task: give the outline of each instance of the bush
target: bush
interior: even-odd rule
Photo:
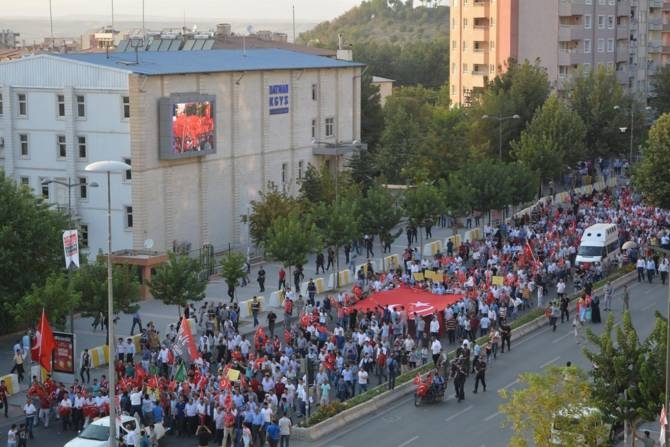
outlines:
[[[320,406],[310,417],[306,422],[306,426],[310,426],[318,423],[330,418],[343,411],[348,408],[346,404],[336,400],[329,404]]]

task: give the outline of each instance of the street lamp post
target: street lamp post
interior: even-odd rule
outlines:
[[[635,102],[631,106],[629,114],[630,116],[630,133],[629,156],[629,163],[632,164],[633,162],[633,156],[634,134],[634,128],[635,106]],[[625,133],[627,129],[626,127],[620,127],[619,129],[621,133]],[[614,105],[614,110],[619,110],[622,108],[618,105]],[[643,109],[650,112],[651,107],[647,106]]]
[[[68,190],[68,213],[69,229],[72,229],[73,225],[71,205],[72,188],[77,186],[81,186],[82,183],[72,183],[69,176],[67,183],[61,181],[56,179],[46,179],[41,182],[42,185],[46,186],[50,184],[57,184],[66,187]],[[71,309],[69,314],[70,330],[74,334],[74,313],[72,309]],[[92,187],[96,187],[99,185],[94,182],[90,183],[83,183],[83,184]],[[72,270],[71,266],[67,266],[68,274],[70,274]]]
[[[109,447],[116,447],[117,443],[116,434],[116,408],[115,389],[116,383],[114,363],[115,355],[114,335],[113,292],[113,275],[111,258],[112,254],[111,197],[111,183],[110,181],[111,173],[122,173],[132,168],[128,164],[118,161],[98,161],[85,166],[85,170],[89,172],[95,172],[106,173],[107,181],[107,208],[108,238],[107,269],[108,291],[108,350],[109,354],[108,369],[108,378],[109,384],[108,388],[109,406]]]
[[[335,191],[336,193],[335,202],[338,203],[339,195],[339,172],[340,156],[344,155],[353,151],[362,149],[367,150],[367,144],[361,143],[360,139],[355,139],[351,142],[340,142],[336,143],[323,141],[313,138],[312,143],[313,146],[324,146],[329,151],[327,155],[334,155],[335,159]],[[335,282],[336,288],[339,288],[339,245],[336,245],[335,250]]]
[[[483,115],[481,120],[493,120],[498,121],[499,125],[499,137],[498,144],[499,160],[502,161],[502,123],[507,120],[516,119],[520,119],[520,117],[517,113],[513,115],[506,116],[500,115]]]

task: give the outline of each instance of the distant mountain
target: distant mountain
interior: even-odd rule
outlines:
[[[427,0],[421,1],[421,5],[415,7],[415,2],[411,0],[373,0],[366,1],[333,20],[320,23],[311,30],[300,34],[297,40],[301,43],[334,49],[338,46],[338,34],[341,33],[346,44],[357,45],[364,45],[368,43],[384,43],[399,44],[431,41],[448,38],[449,28],[449,8]]]

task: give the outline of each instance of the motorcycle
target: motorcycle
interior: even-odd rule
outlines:
[[[446,384],[447,386],[446,380],[439,378],[443,380],[434,380],[431,374],[429,374],[424,382],[418,375],[414,380],[415,385],[416,383],[416,388],[414,396],[414,403],[417,407],[423,404],[442,402],[445,398]]]

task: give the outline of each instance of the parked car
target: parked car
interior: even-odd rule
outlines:
[[[77,437],[68,442],[64,447],[107,447],[109,444],[109,415],[93,421],[80,432]],[[121,414],[116,421],[121,421],[117,426],[120,435],[125,439],[130,432],[135,432],[137,441],[135,446],[139,446],[140,434],[141,429],[139,421],[135,418],[126,414]],[[166,431],[162,423],[153,424],[157,440],[159,440],[165,435]]]

